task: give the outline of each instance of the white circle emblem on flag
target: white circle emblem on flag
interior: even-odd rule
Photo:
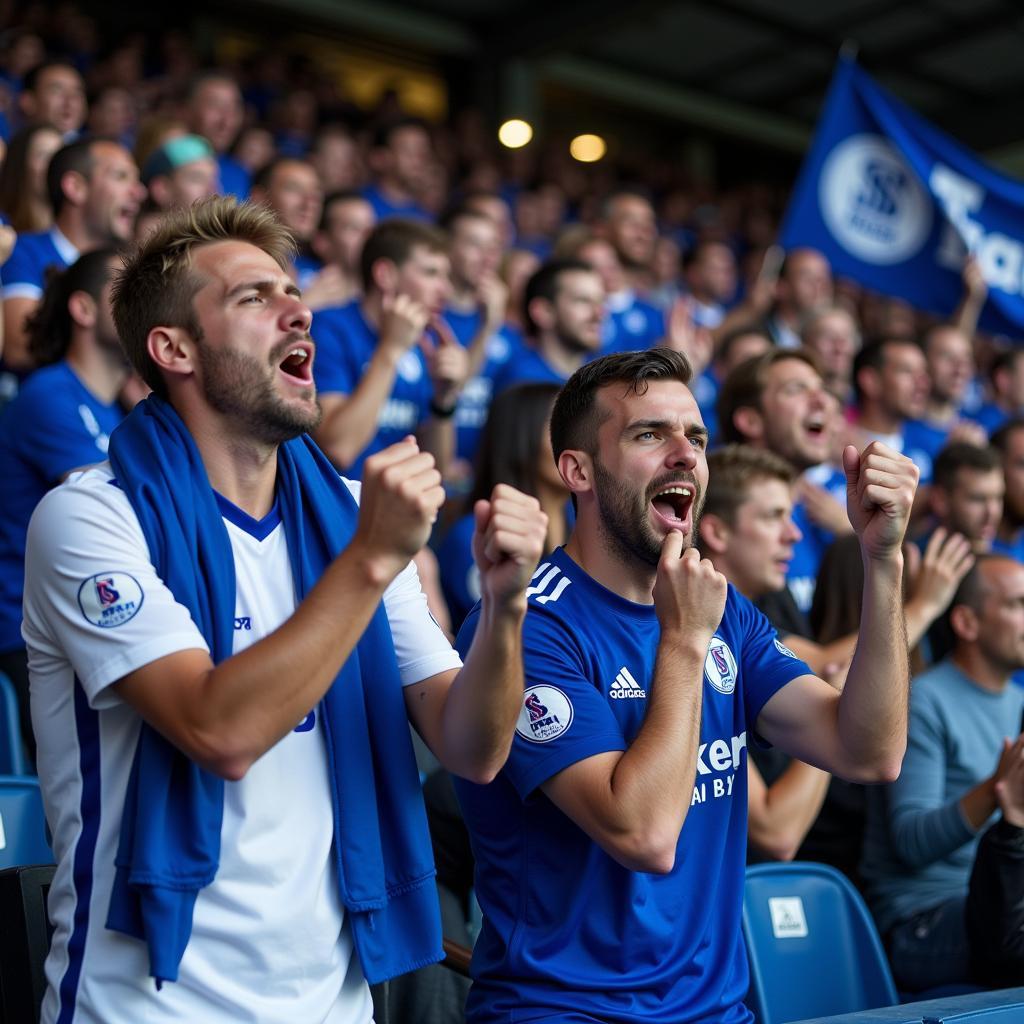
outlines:
[[[709,644],[705,662],[705,676],[712,686],[720,692],[727,695],[734,692],[737,680],[737,668],[734,656],[727,643],[721,637],[713,636]]]
[[[825,224],[838,243],[856,258],[875,264],[888,265],[899,263],[915,255],[927,240],[932,224],[932,203],[913,171],[897,150],[882,135],[860,134],[846,138],[831,151],[822,167],[818,192],[819,204]]]
[[[565,693],[557,687],[546,685],[537,685],[525,689],[523,705],[516,726],[516,732],[526,740],[536,743],[548,742],[565,733],[571,725],[574,714],[572,705]]]

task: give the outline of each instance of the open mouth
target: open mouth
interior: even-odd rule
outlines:
[[[311,385],[313,381],[312,373],[313,351],[312,346],[307,343],[296,343],[289,348],[279,366],[280,371],[294,383],[305,386]]]
[[[694,485],[687,483],[679,483],[662,487],[651,500],[651,504],[658,517],[671,529],[683,529],[691,522],[690,515],[696,492]]]
[[[804,429],[811,437],[820,438],[824,437],[826,424],[824,418],[818,417],[811,417],[804,421]]]

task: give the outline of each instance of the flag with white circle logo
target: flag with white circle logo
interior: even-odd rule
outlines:
[[[979,323],[989,331],[1018,336],[1024,326],[1024,184],[998,171],[886,92],[851,59],[841,58],[826,98],[812,146],[800,174],[782,228],[780,242],[785,249],[812,247],[826,255],[836,276],[848,277],[875,291],[903,298],[914,306],[944,316],[951,314],[962,296],[961,272],[968,253],[975,255],[990,292]]]

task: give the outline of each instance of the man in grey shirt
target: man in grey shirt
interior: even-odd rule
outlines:
[[[972,980],[971,951],[966,922],[969,886],[980,834],[999,811],[1007,812],[1016,775],[1010,767],[1024,756],[1024,738],[1020,734],[1024,691],[1010,682],[1013,673],[1024,666],[1024,564],[1004,556],[983,556],[962,582],[951,607],[950,618],[955,644],[951,655],[917,679],[912,687],[908,746],[899,780],[870,794],[862,871],[867,896],[887,946],[898,988],[915,992],[936,985]],[[982,915],[992,932],[1013,928],[1014,903],[1000,899],[1000,905],[973,906],[970,913]],[[971,898],[985,900],[982,889]]]

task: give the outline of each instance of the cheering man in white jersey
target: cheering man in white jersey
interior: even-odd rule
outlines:
[[[409,738],[409,720],[449,770],[484,783],[505,761],[523,691],[520,637],[526,589],[547,525],[534,500],[502,486],[477,506],[475,550],[483,583],[483,621],[463,666],[429,615],[410,560],[425,542],[444,495],[433,460],[409,438],[368,459],[361,489],[342,480],[305,434],[318,421],[309,312],[287,272],[292,240],[267,210],[216,197],[170,217],[129,261],[113,293],[114,319],[130,359],[154,392],[110,439],[110,461],[76,476],[43,499],[30,528],[24,632],[29,652],[39,771],[58,865],[49,900],[54,929],[43,1012],[45,1022],[369,1022],[371,983],[441,958],[432,860]]]
[[[918,475],[913,463],[879,444],[844,451],[850,519],[861,540],[865,569],[861,639],[842,696],[781,645],[766,619],[692,546],[707,480],[706,431],[689,387],[690,367],[679,353],[658,349],[605,356],[576,371],[559,394],[551,418],[552,444],[562,478],[574,496],[578,516],[570,541],[542,565],[530,590],[523,638],[526,691],[509,759],[494,783],[456,782],[477,860],[476,890],[485,918],[474,956],[467,1018],[474,1024],[520,1021],[689,1024],[751,1021],[742,1004],[749,978],[739,931],[747,828],[745,746],[759,737],[810,763],[858,781],[890,780],[898,774],[906,742],[908,665],[901,596],[902,542]],[[487,621],[474,611],[461,629],[460,645]]]

